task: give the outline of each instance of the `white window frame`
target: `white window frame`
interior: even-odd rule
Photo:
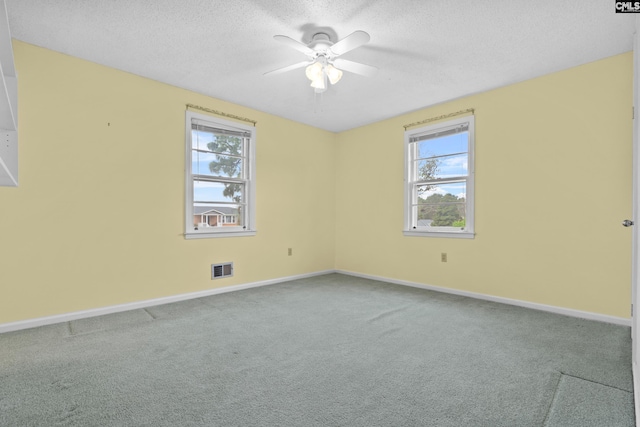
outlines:
[[[252,236],[256,234],[255,217],[255,158],[256,128],[254,127],[186,110],[186,121],[185,182],[185,239],[192,239],[226,237],[233,237]],[[194,210],[194,200],[193,187],[194,175],[192,169],[192,124],[194,120],[200,122],[205,122],[207,126],[218,129],[233,131],[241,131],[249,133],[245,156],[244,176],[240,179],[244,180],[245,192],[244,196],[246,205],[243,224],[242,226],[211,227],[196,229],[193,224]]]
[[[458,238],[474,239],[475,234],[474,196],[475,182],[474,156],[475,146],[475,135],[474,116],[467,116],[460,118],[440,123],[406,131],[404,135],[404,157],[405,161],[404,172],[404,224],[403,235],[408,236]],[[414,160],[417,155],[416,143],[409,142],[413,136],[436,133],[468,122],[468,174],[463,177],[457,177],[450,179],[431,180],[429,183],[466,182],[466,209],[465,226],[464,230],[456,231],[448,228],[441,231],[436,231],[432,228],[420,227],[417,223],[417,208],[413,208],[417,203],[417,192],[416,188],[419,182]]]

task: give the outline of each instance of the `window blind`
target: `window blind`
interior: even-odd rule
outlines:
[[[193,120],[191,126],[193,130],[203,131],[221,135],[237,136],[243,138],[250,138],[252,133],[245,131],[216,128],[210,127],[198,122],[197,120]]]
[[[445,128],[441,129],[434,132],[430,132],[422,134],[414,135],[409,138],[409,142],[412,143],[432,139],[438,138],[455,134],[466,132],[469,130],[469,123],[464,123],[453,127]]]

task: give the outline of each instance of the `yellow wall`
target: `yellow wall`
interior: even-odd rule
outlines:
[[[339,134],[337,148],[336,179],[337,183],[336,268],[354,272],[628,318],[630,308],[631,230],[621,227],[621,221],[632,214],[632,188],[632,54],[629,53],[465,98]],[[468,108],[476,108],[476,238],[472,240],[414,237],[403,237],[403,125]],[[448,253],[448,263],[440,262],[441,252]]]
[[[20,187],[0,187],[0,324],[16,321],[294,275],[338,269],[629,318],[630,290],[630,231],[620,226],[621,220],[631,216],[631,105],[632,59],[629,53],[426,109],[336,135],[287,120],[19,42],[13,42],[19,81]],[[257,120],[257,237],[184,240],[184,104],[192,103]],[[471,107],[476,108],[476,238],[472,240],[403,237],[403,124]],[[210,263],[235,261],[235,277],[210,281]],[[440,252],[448,252],[448,263],[440,263]],[[312,161],[305,160],[311,146],[315,155]],[[294,256],[287,257],[287,247],[294,248]]]
[[[0,324],[9,322],[227,286],[333,269],[335,244],[333,233],[326,233],[334,228],[334,134],[40,48],[20,42],[13,43],[19,82],[19,188],[0,187]],[[182,236],[184,225],[185,103],[191,103],[257,120],[257,235],[253,237],[186,240]],[[211,263],[234,261],[235,277],[212,281],[209,276]],[[311,148],[315,155],[312,163],[302,163],[297,159],[306,158]],[[293,247],[293,256],[287,256],[288,247]]]

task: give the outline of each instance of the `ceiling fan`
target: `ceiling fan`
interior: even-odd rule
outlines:
[[[277,34],[274,39],[307,55],[308,60],[294,64],[265,73],[263,75],[277,74],[300,68],[306,67],[306,75],[316,93],[323,93],[327,88],[327,79],[331,84],[335,84],[342,78],[342,70],[365,76],[373,76],[378,69],[372,66],[339,58],[341,55],[365,44],[370,40],[369,34],[363,31],[356,31],[337,42],[333,43],[327,33],[321,32],[314,34],[310,43],[306,45],[287,36]]]

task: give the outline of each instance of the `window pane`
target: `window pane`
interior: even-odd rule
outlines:
[[[207,150],[207,145],[212,142],[215,138],[214,134],[207,132],[202,131],[192,130],[192,139],[191,137],[192,145],[192,149]]]
[[[243,163],[241,158],[198,151],[192,151],[192,168],[193,174],[223,177],[240,178],[242,177],[242,169]]]
[[[201,229],[216,227],[244,226],[244,217],[243,212],[246,206],[242,205],[195,205],[193,208],[193,224],[194,228]]]
[[[211,172],[209,168],[210,163],[216,160],[216,155],[210,153],[206,153],[194,151],[192,151],[192,173],[199,175],[211,175]]]
[[[243,154],[243,138],[236,136],[216,134],[214,133],[198,130],[192,130],[192,149],[205,150],[216,153],[240,156]]]
[[[462,181],[452,183],[416,186],[417,196],[417,227],[448,227],[457,230],[464,228],[466,216],[466,182]]]
[[[466,153],[468,150],[468,132],[464,132],[444,137],[418,142],[418,158],[426,158],[456,153]]]
[[[418,193],[419,200],[422,199],[419,203],[429,203],[425,201],[433,196],[432,201],[439,198],[434,196],[443,196],[449,194],[458,198],[464,199],[466,196],[466,181],[461,181],[445,183],[440,183],[428,185],[422,185],[416,186]]]
[[[468,154],[461,154],[457,155],[418,160],[416,169],[417,173],[417,180],[426,180],[447,178],[465,176],[468,174]]]
[[[207,145],[209,150],[217,153],[226,154],[237,156],[241,156],[243,153],[243,139],[239,137],[233,136],[216,135],[215,140]]]
[[[237,202],[239,203],[244,201],[244,184],[240,183],[227,183],[198,181],[194,181],[194,186],[193,190],[194,198],[194,202]]]

